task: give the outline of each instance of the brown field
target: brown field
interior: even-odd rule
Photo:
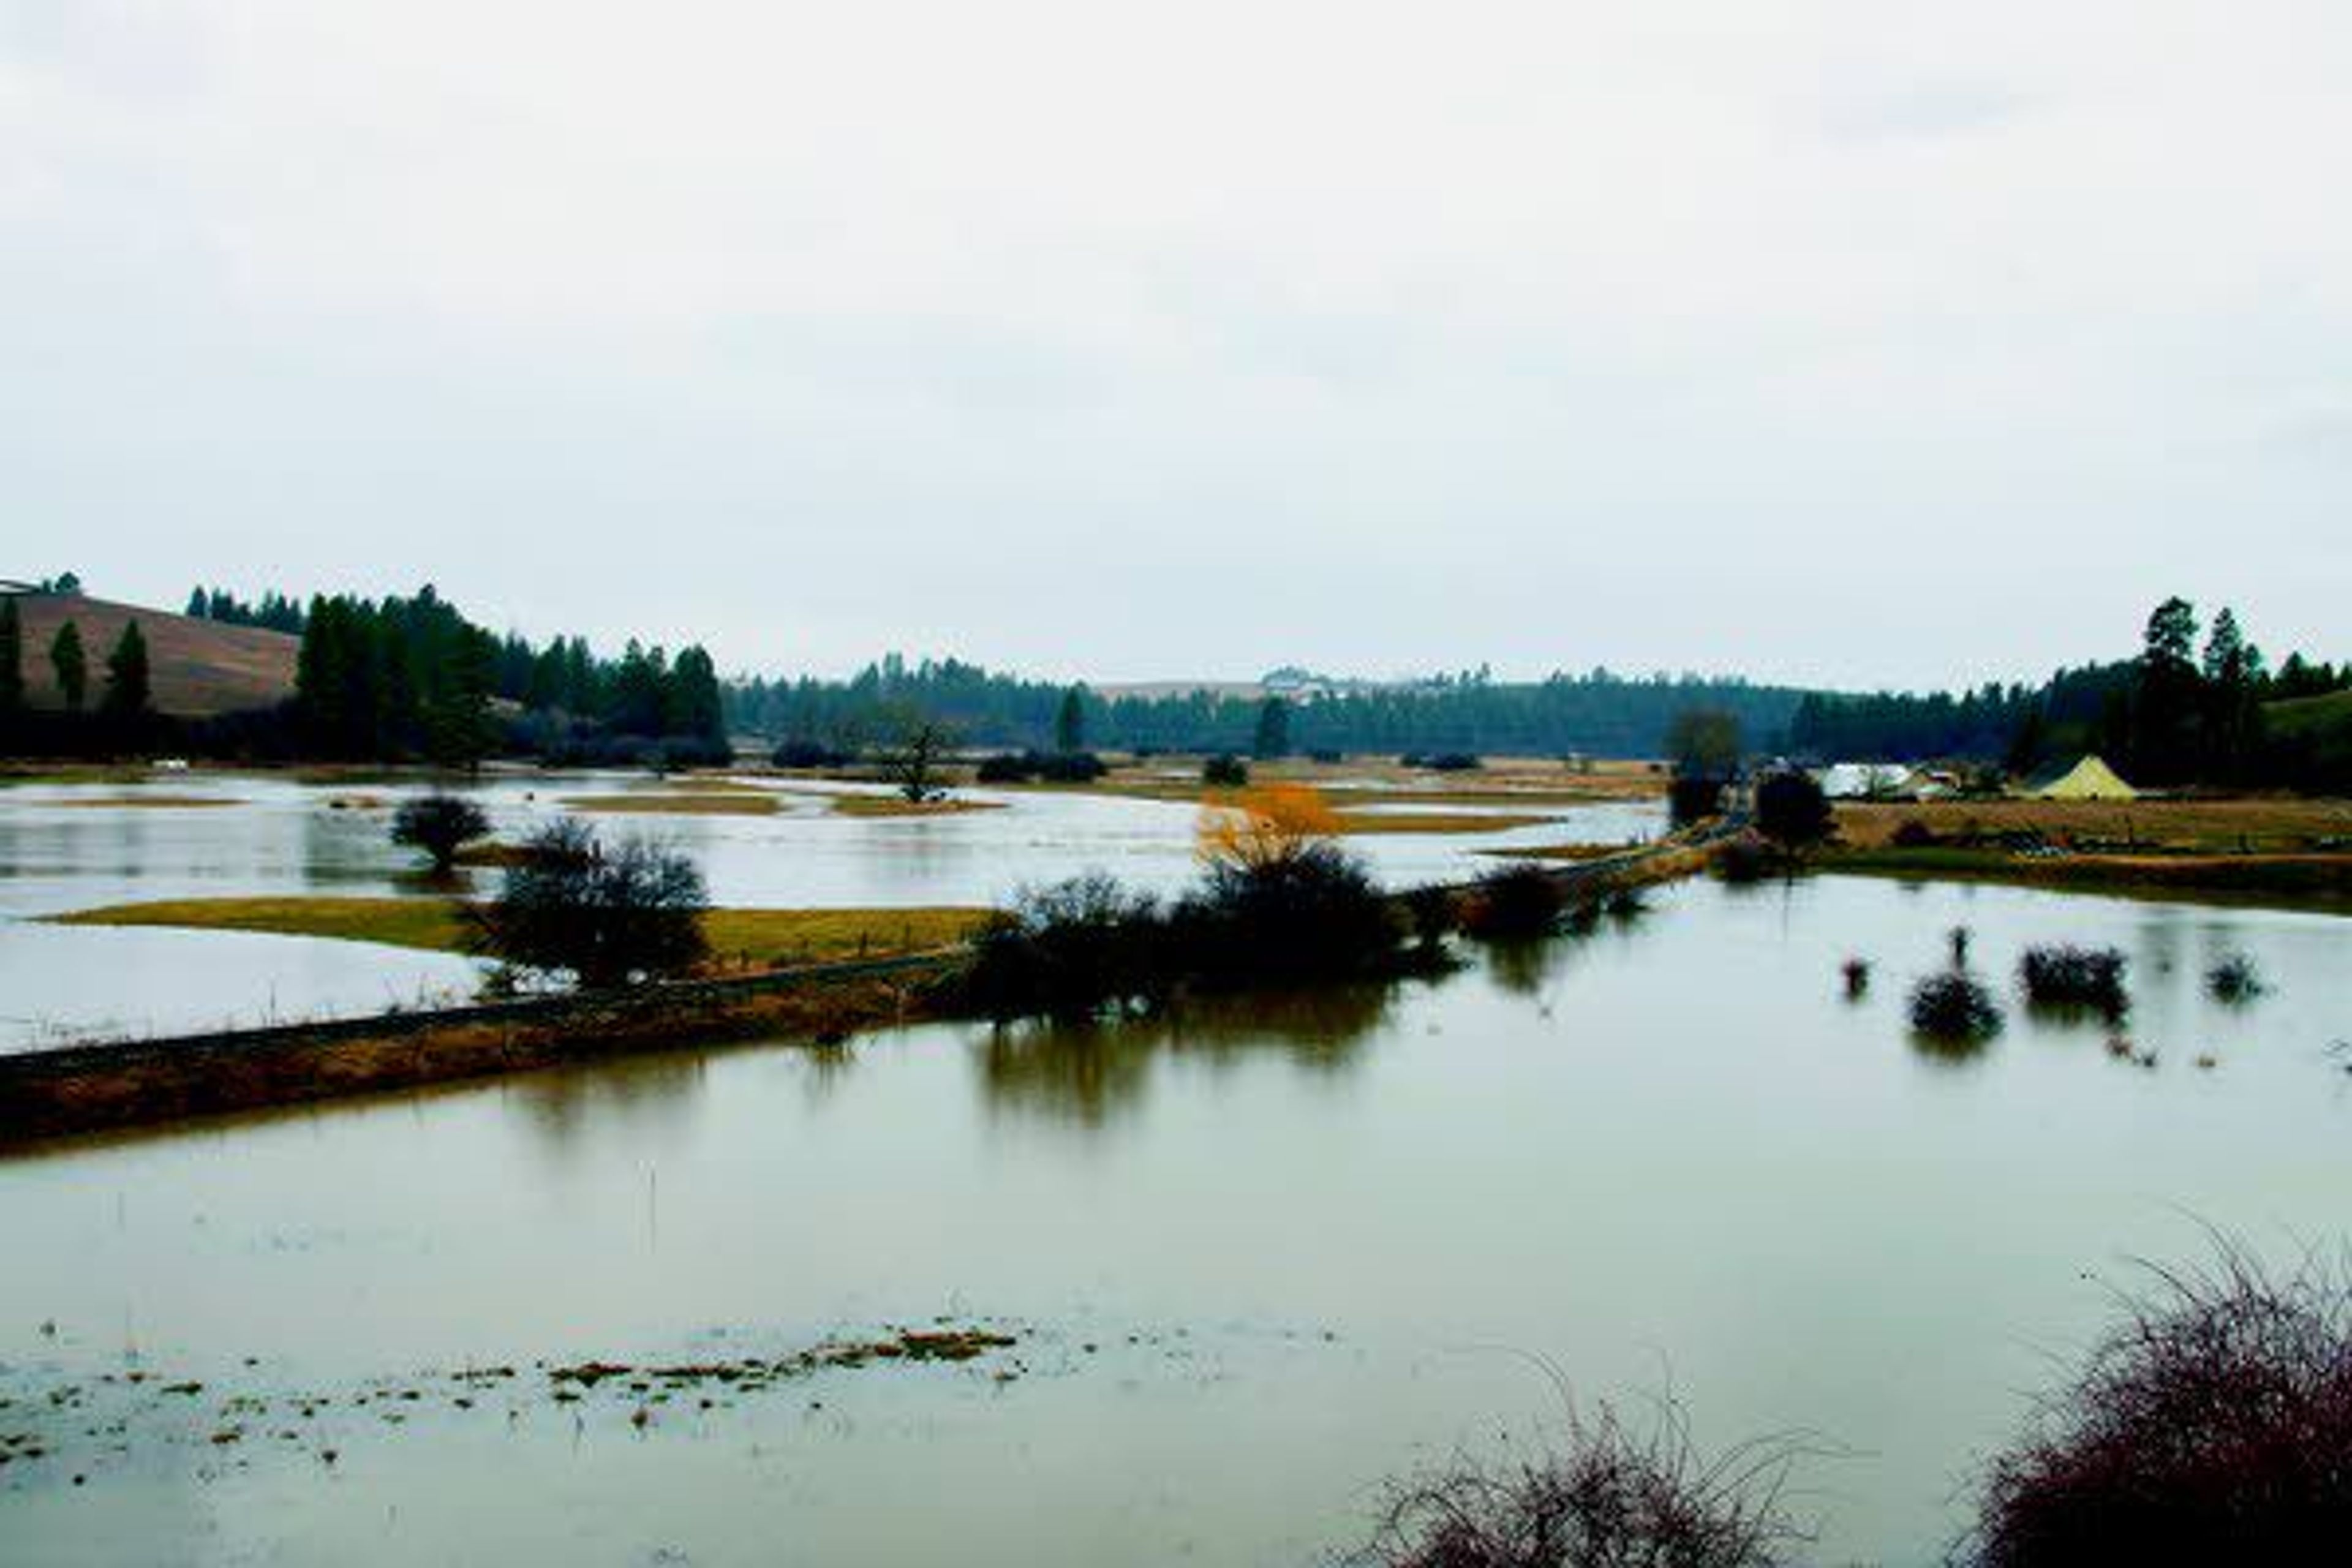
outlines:
[[[2262,796],[2230,799],[2147,800],[2130,803],[1976,800],[1906,804],[1840,804],[1835,810],[1840,838],[1858,850],[1885,848],[1904,821],[1917,820],[1941,838],[2031,831],[2059,844],[2081,843],[2183,853],[2294,852],[2309,849],[2317,841],[2352,837],[2352,801]]]
[[[897,795],[832,795],[830,809],[835,815],[864,818],[926,817],[1002,808],[1001,803],[952,798],[913,803]]]
[[[47,803],[59,808],[159,809],[194,809],[224,807],[245,804],[236,798],[152,793],[101,796],[90,796]]]
[[[439,952],[462,952],[467,936],[454,900],[373,897],[202,898],[118,905],[53,917],[55,923],[232,931],[367,942]],[[990,911],[963,906],[822,910],[713,909],[704,916],[704,931],[716,970],[767,969],[787,964],[925,951],[951,945],[970,936]]]
[[[194,717],[271,705],[292,695],[299,638],[275,631],[191,619],[173,613],[85,597],[25,594],[15,597],[23,619],[27,699],[36,707],[57,708],[62,704],[47,651],[65,621],[74,621],[83,639],[89,667],[89,703],[94,707],[103,689],[104,661],[127,624],[135,618],[149,647],[155,708],[165,713]]]
[[[780,805],[774,795],[733,788],[710,790],[635,791],[621,794],[567,797],[559,802],[564,810],[583,814],[601,815],[762,816],[775,814]]]

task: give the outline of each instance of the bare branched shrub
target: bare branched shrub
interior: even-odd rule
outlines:
[[[1738,1446],[1712,1460],[1699,1453],[1679,1408],[1668,1404],[1650,1430],[1629,1428],[1608,1405],[1589,1420],[1572,1415],[1563,1444],[1538,1461],[1496,1467],[1465,1460],[1435,1473],[1395,1484],[1385,1502],[1371,1542],[1351,1560],[1360,1568],[1765,1568],[1785,1563],[1808,1538],[1783,1509],[1790,1470],[1807,1450],[1791,1439],[1768,1439]]]
[[[1976,1530],[1959,1555],[1977,1568],[2019,1568],[2104,1562],[2152,1564],[2319,1562],[2352,1540],[2352,1280],[2342,1263],[2310,1262],[2282,1279],[2239,1247],[2222,1242],[2214,1262],[2197,1271],[2150,1268],[2151,1286],[2123,1302],[2123,1321],[2095,1346],[2078,1380],[2042,1404],[2021,1441],[1990,1465]]]

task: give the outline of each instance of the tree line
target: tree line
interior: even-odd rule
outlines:
[[[733,730],[824,752],[855,752],[887,739],[912,711],[948,724],[969,745],[1030,750],[1058,742],[1074,696],[1076,727],[1096,745],[1108,749],[1270,754],[1288,752],[1657,755],[1675,714],[1696,704],[1732,711],[1751,736],[1779,738],[1805,694],[1797,689],[1752,684],[1738,678],[1663,675],[1628,679],[1603,669],[1530,682],[1501,682],[1482,671],[1443,676],[1419,685],[1341,691],[1289,700],[1202,690],[1160,695],[1106,695],[1087,688],[1024,679],[951,658],[914,663],[893,654],[845,680],[756,679],[730,682],[723,694]]]
[[[2282,705],[2352,689],[2352,662],[2338,666],[2293,652],[2274,670],[2231,609],[2224,607],[2202,628],[2194,605],[2176,595],[2150,612],[2137,657],[2060,669],[2040,687],[1991,685],[1961,693],[1809,694],[1799,702],[1789,724],[1788,749],[1810,757],[1997,762],[2023,774],[2091,751],[2099,752],[2135,782],[2162,786],[2198,784],[2342,788],[2352,783],[2342,725],[2302,725]]]
[[[53,635],[45,654],[62,706],[58,710],[37,710],[31,707],[25,628],[16,595],[0,595],[0,754],[76,753],[136,743],[153,725],[152,660],[145,637],[136,619],[127,623],[104,658],[96,708],[90,704],[90,655],[77,621],[67,619]]]
[[[687,647],[675,657],[632,640],[616,659],[597,658],[583,637],[558,637],[539,647],[516,633],[500,637],[472,623],[428,584],[413,595],[372,601],[347,595],[314,597],[306,611],[291,717],[306,744],[320,755],[369,760],[428,759],[445,765],[466,765],[495,753],[530,756],[551,762],[692,764],[730,758],[716,666],[700,646]]]

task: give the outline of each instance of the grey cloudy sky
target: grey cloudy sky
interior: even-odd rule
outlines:
[[[891,646],[1067,676],[1248,675],[1284,660],[1339,670],[1710,668],[1857,685],[2011,677],[2126,648],[2163,593],[2234,603],[2264,645],[2352,655],[2352,10],[2333,0],[1439,5],[1343,3],[520,4],[499,0],[0,0],[0,574],[74,565],[111,595],[176,603],[191,583],[386,591],[429,579],[493,624],[710,644],[725,668],[840,670]]]

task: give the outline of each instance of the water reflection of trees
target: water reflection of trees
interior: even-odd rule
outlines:
[[[604,1058],[593,1063],[524,1074],[510,1081],[510,1098],[551,1151],[567,1153],[583,1137],[608,1133],[619,1126],[674,1131],[696,1117],[710,1053],[699,1049]]]
[[[982,1090],[991,1110],[1031,1114],[1097,1129],[1140,1106],[1159,1061],[1184,1061],[1226,1071],[1254,1060],[1280,1059],[1318,1074],[1339,1076],[1352,1070],[1366,1039],[1388,1023],[1394,1001],[1394,984],[1368,984],[1192,998],[1151,1015],[1076,1023],[1037,1020],[992,1028],[976,1044]]]

